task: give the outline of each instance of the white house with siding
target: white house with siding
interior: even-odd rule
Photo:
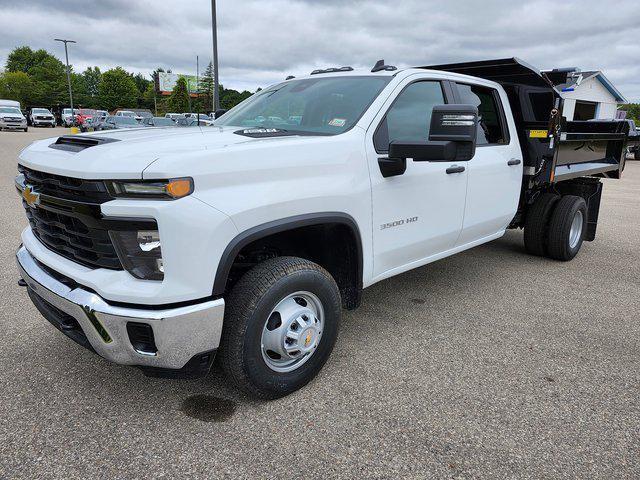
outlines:
[[[563,115],[569,120],[611,119],[616,118],[616,113],[619,105],[628,102],[625,98],[601,71],[581,71],[577,69],[567,75],[567,82],[556,85],[564,100]]]

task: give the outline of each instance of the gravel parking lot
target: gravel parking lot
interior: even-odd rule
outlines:
[[[628,162],[623,181],[606,181],[597,240],[586,244],[574,262],[561,263],[525,255],[520,231],[510,232],[500,240],[374,285],[365,292],[363,306],[355,312],[345,312],[343,327],[334,354],[320,376],[302,391],[269,404],[249,400],[227,386],[217,370],[202,381],[176,381],[145,378],[138,370],[110,364],[66,339],[40,316],[18,284],[13,255],[26,220],[13,185],[18,152],[31,141],[60,133],[64,130],[32,129],[28,132],[0,132],[0,260],[4,274],[0,280],[1,313],[0,370],[0,478],[125,478],[129,477],[338,478],[640,478],[640,195],[640,162]]]

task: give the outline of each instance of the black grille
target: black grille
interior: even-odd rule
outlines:
[[[48,248],[69,259],[89,267],[96,268],[123,269],[110,238],[106,229],[98,228],[94,225],[89,226],[79,218],[59,211],[47,209],[46,202],[35,208],[30,207],[23,201],[31,228],[35,236]]]
[[[101,203],[114,199],[109,193],[104,182],[99,180],[86,180],[40,172],[32,170],[23,166],[19,165],[18,169],[25,177],[25,183],[34,187],[35,191],[44,195],[81,202],[94,203]]]

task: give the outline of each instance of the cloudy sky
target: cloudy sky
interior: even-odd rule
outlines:
[[[319,67],[348,65],[371,67],[379,57],[399,66],[405,66],[517,56],[540,68],[577,66],[583,69],[601,69],[630,101],[640,101],[640,8],[637,0],[494,1],[365,0],[218,0],[220,76],[222,84],[234,88],[254,90],[280,80],[289,74],[300,75]],[[64,59],[63,45],[51,41],[55,36],[75,39],[79,44],[71,46],[70,58],[76,72],[94,64],[104,69],[119,65],[131,71],[147,73],[159,66],[181,73],[195,74],[196,54],[206,64],[211,58],[210,0],[82,0],[0,0],[0,65],[13,47],[24,45],[46,49]]]

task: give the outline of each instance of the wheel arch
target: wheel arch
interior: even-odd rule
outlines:
[[[223,252],[217,268],[213,286],[213,296],[221,296],[225,294],[228,280],[235,261],[241,251],[246,247],[259,240],[279,234],[309,227],[327,225],[339,225],[347,228],[353,238],[355,249],[355,270],[352,274],[354,283],[348,299],[343,299],[346,308],[354,308],[359,305],[362,290],[363,278],[363,250],[361,234],[357,223],[351,215],[341,212],[320,212],[283,218],[255,226],[240,233],[231,240]],[[335,279],[339,283],[339,279]]]

